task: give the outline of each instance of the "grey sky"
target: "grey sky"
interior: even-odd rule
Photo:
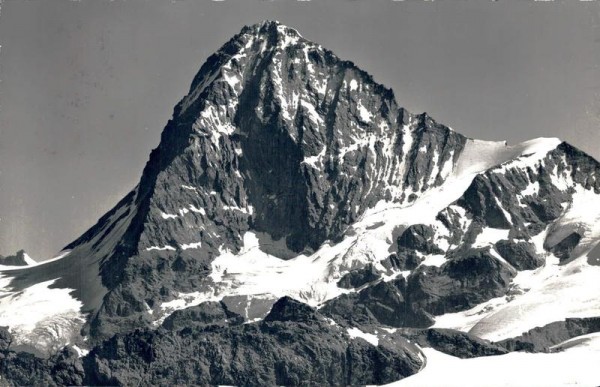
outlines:
[[[397,2],[386,0],[357,1],[341,0],[286,1],[228,0],[220,2],[183,0],[177,1],[37,1],[5,0],[0,13],[0,253],[6,255],[24,247],[35,259],[46,259],[84,231],[136,184],[151,149],[158,144],[160,132],[203,61],[245,25],[268,19],[277,19],[371,73],[377,81],[393,88],[399,103],[414,112],[426,111],[439,121],[470,137],[516,142],[539,136],[559,136],[600,159],[600,2],[475,1]]]

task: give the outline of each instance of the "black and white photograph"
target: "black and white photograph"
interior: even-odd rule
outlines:
[[[0,2],[0,386],[271,386],[538,387],[600,385],[600,43],[600,0],[5,0]]]

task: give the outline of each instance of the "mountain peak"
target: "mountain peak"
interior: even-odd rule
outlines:
[[[303,38],[297,31],[276,21],[266,20],[243,28],[227,42],[214,54],[209,57],[194,78],[188,94],[175,109],[175,115],[185,112],[189,106],[193,104],[203,92],[213,86],[223,82],[228,84],[237,91],[245,86],[247,77],[252,75],[258,69],[260,64],[264,68],[274,61],[280,61],[287,57],[294,56],[292,52],[287,51],[289,47],[296,47],[295,53],[303,52],[308,61],[312,51],[319,51],[321,58],[325,56],[325,50],[320,46]],[[327,55],[333,57],[332,53],[327,50]]]
[[[277,20],[264,20],[264,21],[251,25],[246,26],[241,30],[240,34],[252,34],[257,35],[261,34],[266,35],[270,35],[279,34],[289,36],[295,38],[302,38],[301,34],[297,30],[293,28],[283,24]]]
[[[270,20],[264,20],[266,21],[243,27],[240,32],[231,39],[229,43],[234,42],[242,43],[239,46],[247,48],[251,45],[251,49],[258,52],[263,52],[271,50],[275,48],[284,49],[290,45],[301,43],[311,44],[308,40],[304,39],[297,30],[282,24],[278,21]],[[260,42],[261,44],[255,46],[248,42]],[[224,47],[223,48],[227,47],[227,43]]]
[[[211,206],[242,209],[247,222],[276,240],[284,238],[283,244],[297,253],[306,249],[313,250],[326,240],[336,238],[367,209],[382,199],[398,202],[414,199],[429,188],[440,185],[449,176],[465,142],[463,136],[436,122],[427,114],[413,115],[397,105],[392,91],[375,82],[371,76],[348,61],[341,60],[330,51],[301,37],[297,31],[276,21],[265,21],[244,28],[205,63],[195,77],[189,92],[177,107],[172,121],[163,132],[159,172],[171,165],[171,160],[186,153],[202,159],[195,164],[203,166],[186,178],[183,185],[215,193],[210,200],[217,199]],[[167,245],[171,240],[152,240],[142,244],[143,249]],[[225,245],[236,251],[241,247],[242,236],[236,236]],[[173,214],[170,201],[163,203],[157,214]],[[234,174],[239,181],[229,181],[228,174]],[[301,180],[304,188],[299,191],[296,186]]]
[[[267,321],[310,320],[315,312],[295,299],[317,306],[338,298],[342,305],[332,309],[368,314],[386,324],[430,324],[432,315],[446,311],[446,304],[458,311],[506,292],[509,280],[516,272],[508,263],[518,251],[526,256],[521,268],[544,264],[546,251],[555,251],[570,259],[575,240],[596,241],[600,233],[569,225],[563,214],[573,202],[578,214],[590,208],[587,191],[574,201],[581,187],[600,193],[600,167],[556,139],[540,139],[512,146],[505,143],[470,140],[432,119],[427,113],[413,114],[398,106],[390,89],[376,83],[367,73],[276,21],[265,21],[244,28],[205,62],[163,131],[160,144],[152,153],[137,187],[54,261],[10,272],[12,295],[35,284],[52,283],[44,299],[52,306],[57,296],[67,300],[51,316],[74,324],[58,336],[46,335],[43,329],[32,330],[30,321],[18,321],[21,342],[43,347],[72,342],[70,333],[82,331],[96,342],[144,324],[158,326],[172,311],[207,301],[219,301],[248,320],[265,317],[273,302]],[[364,283],[365,289],[347,293],[336,285],[343,276],[370,265],[377,270],[368,277],[394,279]],[[459,288],[444,296],[436,287],[417,289],[417,304],[407,297],[407,286],[423,286],[425,275],[442,288],[464,277],[473,288]],[[38,307],[25,297],[13,302],[11,308],[28,311]],[[473,264],[492,280],[471,281]],[[347,307],[371,298],[374,310]],[[497,249],[508,257],[503,261],[493,255]],[[552,243],[543,244],[549,229]],[[553,229],[569,231],[569,235],[556,234]],[[495,251],[490,244],[504,240]],[[466,301],[457,306],[455,294]],[[378,302],[389,297],[390,305]],[[475,287],[488,286],[487,293]]]

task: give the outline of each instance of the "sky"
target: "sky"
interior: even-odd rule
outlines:
[[[86,230],[136,184],[152,148],[157,147],[161,131],[204,60],[244,26],[272,18],[296,29],[306,38],[320,44],[372,74],[375,80],[393,89],[399,104],[416,113],[426,111],[435,119],[472,138],[517,142],[536,137],[559,137],[600,159],[600,1],[459,0],[455,1],[329,0],[228,0],[220,1],[166,0],[86,0],[5,0],[0,6],[0,254],[7,255],[24,248],[35,260],[46,260]]]

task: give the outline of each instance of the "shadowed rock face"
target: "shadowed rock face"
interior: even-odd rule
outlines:
[[[540,352],[559,351],[565,348],[560,347],[551,348],[572,338],[593,333],[600,332],[600,318],[568,318],[563,321],[559,321],[548,324],[544,326],[535,328],[524,333],[520,336],[498,342],[497,344],[511,351],[521,351]]]
[[[507,349],[500,345],[488,342],[477,337],[464,332],[461,332],[449,329],[439,329],[434,328],[425,330],[409,329],[404,329],[395,333],[407,338],[423,347],[429,347],[453,356],[460,358],[471,358],[483,356],[491,356],[500,355],[508,353]]]
[[[311,322],[318,318],[318,315],[314,309],[307,305],[297,301],[289,297],[283,297],[276,302],[269,313],[265,318],[264,321],[276,321],[285,322],[289,321],[302,322]]]
[[[176,332],[154,331],[139,331],[131,334],[117,336],[99,346],[83,359],[89,384],[108,384],[129,385],[138,380],[154,385],[166,383],[208,385],[335,385],[382,384],[403,378],[417,372],[422,365],[417,349],[400,339],[401,346],[382,345],[374,346],[361,339],[351,340],[343,329],[331,324],[311,308],[289,298],[279,300],[274,306],[273,311],[260,323],[214,327],[187,327]]]
[[[407,293],[411,296],[411,301],[431,313],[436,315],[468,309],[482,302],[505,294],[512,278],[517,274],[515,270],[505,265],[490,254],[489,248],[472,250],[465,254],[451,259],[438,268],[425,266],[409,278]]]
[[[229,310],[224,303],[210,302],[206,302],[199,305],[176,311],[165,319],[161,326],[166,329],[176,331],[186,328],[195,327],[223,326],[230,325],[238,325],[244,322],[243,317]]]
[[[424,254],[441,254],[445,252],[433,244],[432,240],[436,232],[429,226],[420,224],[411,226],[406,230],[402,234],[398,239],[398,246],[406,250],[414,250]]]
[[[321,308],[321,312],[337,321],[349,324],[351,326],[366,326],[383,324],[394,327],[429,327],[433,322],[432,316],[420,308],[413,308],[407,294],[407,284],[404,278],[388,282],[382,281],[372,286],[366,288],[357,293],[344,294],[328,302]]]
[[[573,232],[565,238],[555,245],[550,248],[550,251],[562,261],[565,261],[571,258],[571,253],[573,250],[579,243],[582,237],[579,233]]]
[[[364,267],[350,272],[342,277],[338,282],[339,287],[348,289],[353,288],[358,288],[362,286],[371,282],[375,281],[380,278],[380,274],[371,263]]]
[[[375,346],[361,339],[351,339],[345,329],[332,324],[311,308],[287,297],[278,301],[264,322],[240,325],[232,321],[215,325],[211,323],[219,313],[218,303],[206,307],[198,313],[181,313],[167,324],[170,329],[140,330],[124,335],[117,335],[94,348],[88,355],[78,358],[74,351],[67,349],[45,361],[30,354],[11,352],[3,339],[10,340],[10,333],[0,330],[0,365],[3,377],[16,385],[147,385],[354,385],[389,383],[414,374],[424,365],[419,349],[402,338],[390,339]],[[193,318],[203,315],[204,325]],[[175,328],[174,320],[185,329]]]
[[[512,266],[518,270],[532,270],[542,266],[545,262],[543,258],[536,254],[535,247],[532,243],[510,240],[500,240],[494,246],[502,258],[509,262]]]

